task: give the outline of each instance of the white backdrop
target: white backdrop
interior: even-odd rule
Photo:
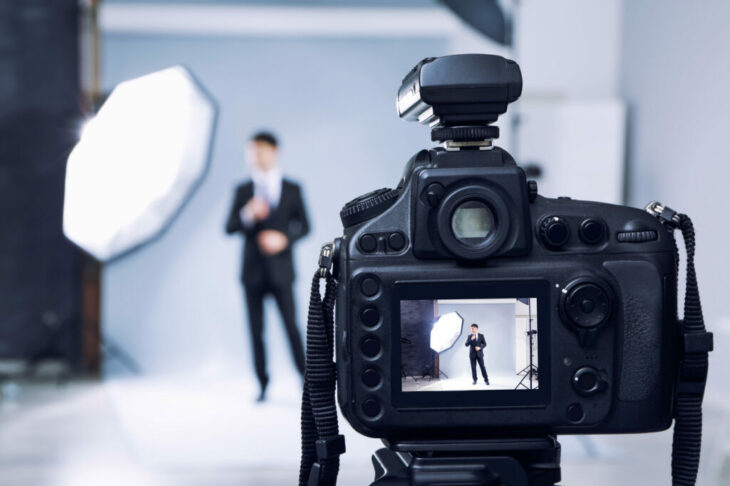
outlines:
[[[440,354],[439,359],[440,368],[451,378],[456,379],[471,378],[471,372],[468,349],[463,345],[471,331],[470,325],[476,322],[479,326],[479,333],[484,334],[487,344],[484,354],[484,362],[488,373],[514,374],[515,326],[515,304],[458,304],[441,301],[437,304],[439,315],[454,311],[458,312],[464,319],[462,334],[452,348]]]

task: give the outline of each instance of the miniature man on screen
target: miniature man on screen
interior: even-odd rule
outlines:
[[[271,294],[276,301],[284,323],[291,353],[298,371],[303,374],[305,363],[304,349],[295,316],[293,291],[294,271],[292,245],[309,232],[309,224],[299,185],[283,177],[278,162],[278,141],[272,133],[261,132],[253,136],[247,149],[252,179],[238,186],[226,225],[227,234],[241,233],[245,240],[243,256],[242,280],[248,311],[255,370],[260,384],[260,394],[257,401],[264,401],[269,378],[267,372],[265,349],[263,337],[264,297]]]
[[[482,376],[486,385],[489,385],[489,381],[486,369],[484,363],[484,353],[483,351],[487,344],[483,334],[478,333],[478,325],[475,323],[471,325],[471,333],[467,339],[465,346],[469,347],[469,355],[473,380],[473,384],[477,385],[477,379],[476,364],[478,361]]]

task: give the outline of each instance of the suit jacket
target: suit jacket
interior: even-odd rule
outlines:
[[[464,346],[470,347],[470,352],[469,350],[470,357],[478,356],[483,358],[483,351],[487,344],[483,334],[479,333],[477,335],[477,340],[472,340],[471,338],[472,334],[470,333]],[[475,347],[480,347],[479,351],[476,350]]]
[[[244,246],[242,262],[241,278],[244,285],[255,286],[291,284],[295,277],[292,253],[292,245],[309,232],[309,224],[299,185],[283,178],[279,203],[266,220],[260,221],[249,226],[243,224],[240,214],[241,209],[254,196],[254,185],[252,181],[247,181],[237,187],[225,229],[228,234],[240,233],[244,234]],[[261,253],[256,240],[258,233],[266,229],[278,230],[288,237],[288,245],[281,253],[271,256],[266,256]]]

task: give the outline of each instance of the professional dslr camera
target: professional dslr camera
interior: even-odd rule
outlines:
[[[410,159],[395,189],[379,189],[352,200],[340,211],[345,234],[323,250],[321,276],[331,264],[337,284],[334,329],[338,402],[345,417],[360,434],[383,439],[388,447],[375,454],[376,484],[553,484],[559,480],[559,447],[554,434],[636,433],[663,430],[673,424],[681,393],[690,390],[701,400],[712,336],[703,329],[692,332],[677,319],[677,252],[673,231],[687,218],[655,202],[646,209],[542,196],[508,152],[491,143],[500,133],[492,124],[522,92],[520,66],[499,56],[473,54],[424,59],[407,74],[398,93],[397,108],[401,118],[430,125],[432,138],[442,146],[419,152]],[[329,346],[332,330],[326,325],[334,294],[334,283],[322,303],[325,334],[308,336],[308,360],[305,405],[311,405],[315,423],[324,406],[314,389],[335,375],[315,377],[319,348]],[[301,479],[313,484],[329,484],[328,465],[344,448],[340,438],[322,432]],[[689,376],[683,366],[694,354],[705,359]]]

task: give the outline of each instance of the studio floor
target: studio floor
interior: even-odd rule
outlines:
[[[198,378],[169,377],[106,381],[80,381],[64,383],[6,381],[0,388],[0,485],[104,486],[292,485],[296,483],[299,448],[299,414],[298,383],[274,383],[267,404],[254,404],[255,389],[249,381],[239,378]],[[671,432],[637,436],[593,437],[561,437],[564,485],[614,486],[620,484],[649,486],[670,484],[669,475]],[[730,415],[710,403],[706,409],[705,445],[699,485],[714,486],[730,484]],[[342,421],[349,451],[343,458],[340,485],[367,485],[373,479],[369,456],[381,443],[358,435]]]
[[[519,384],[522,383],[529,387],[529,381],[521,375],[498,373],[489,373],[489,385],[485,384],[483,379],[478,371],[479,377],[475,385],[471,376],[464,376],[456,378],[444,378],[418,377],[408,376],[402,379],[402,391],[411,392],[421,391],[425,392],[436,391],[476,391],[525,389]],[[536,389],[538,384],[535,378],[532,385]]]

